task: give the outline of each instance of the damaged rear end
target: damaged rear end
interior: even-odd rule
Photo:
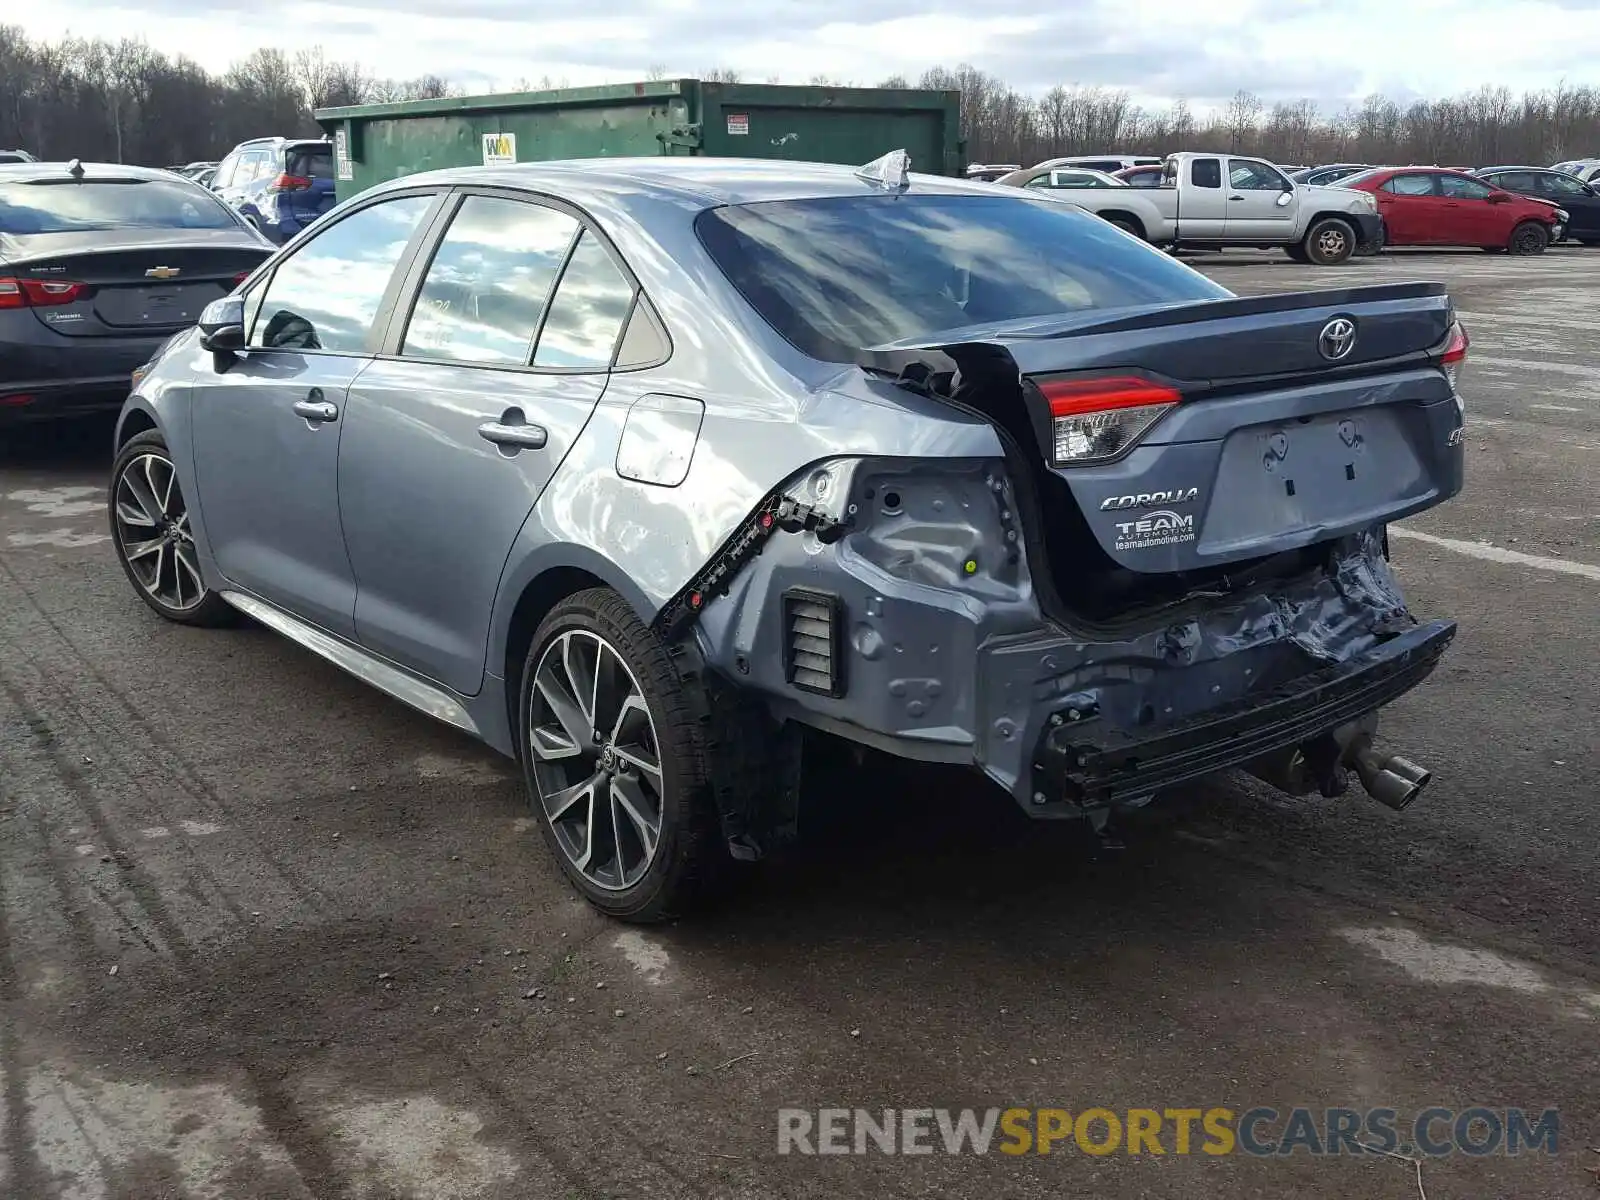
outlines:
[[[1291,793],[1342,794],[1353,772],[1373,797],[1400,810],[1429,782],[1426,769],[1376,750],[1377,711],[1427,678],[1455,635],[1454,622],[1413,619],[1387,562],[1386,525],[1446,501],[1463,486],[1463,406],[1455,385],[1468,342],[1442,284],[1409,284],[1217,300],[1025,320],[877,347],[858,359],[867,372],[986,418],[1006,448],[1005,483],[1045,628],[987,642],[979,656],[983,766],[1039,815],[1082,815],[1142,801],[1163,789],[1237,765]]]

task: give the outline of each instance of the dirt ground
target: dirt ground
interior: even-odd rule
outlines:
[[[1231,777],[1196,791],[1140,829],[1123,856],[1092,861],[1066,836],[1025,822],[1008,800],[939,772],[870,770],[822,780],[808,801],[804,855],[758,876],[725,911],[649,933],[610,924],[573,898],[530,822],[510,764],[257,627],[219,633],[166,626],[133,597],[107,543],[103,498],[110,423],[0,433],[0,1196],[29,1200],[837,1197],[1419,1197],[1415,1166],[1387,1156],[1107,1155],[780,1156],[779,1108],[1155,1108],[1559,1108],[1559,1153],[1432,1158],[1421,1167],[1426,1198],[1595,1197],[1600,1155],[1600,826],[1595,817],[1600,691],[1600,389],[1600,253],[1561,249],[1531,261],[1468,254],[1392,255],[1322,271],[1258,253],[1195,262],[1240,293],[1322,286],[1345,280],[1447,279],[1471,334],[1467,492],[1393,532],[1397,566],[1417,614],[1458,618],[1460,638],[1433,680],[1390,711],[1383,740],[1436,771],[1418,806],[1397,816],[1365,798],[1288,800]]]

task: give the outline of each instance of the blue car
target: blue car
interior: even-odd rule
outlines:
[[[274,138],[253,139],[236,146],[218,166],[209,187],[273,243],[282,245],[335,205],[332,144],[327,140]]]

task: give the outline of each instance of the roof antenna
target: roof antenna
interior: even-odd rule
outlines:
[[[68,172],[77,182],[82,182],[85,174],[85,170],[79,159],[75,158],[68,163]]]
[[[909,189],[910,157],[904,149],[896,149],[857,169],[854,173],[856,177],[873,186],[886,191],[903,192]]]

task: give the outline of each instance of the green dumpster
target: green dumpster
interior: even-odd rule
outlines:
[[[383,181],[437,168],[574,158],[673,155],[736,156],[859,165],[897,148],[907,150],[915,171],[959,176],[964,169],[964,145],[959,135],[959,91],[739,84],[679,79],[515,94],[497,94],[324,109],[314,115],[335,146],[337,198],[341,200]]]

